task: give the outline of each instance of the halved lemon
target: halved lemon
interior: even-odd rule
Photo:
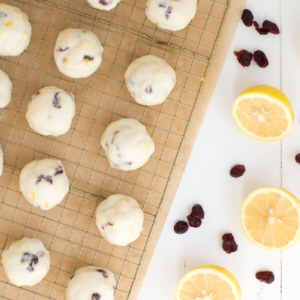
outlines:
[[[216,299],[237,300],[241,300],[241,290],[238,282],[234,275],[227,270],[219,266],[211,265],[206,265],[193,269],[183,276],[179,282],[176,289],[175,296],[175,300],[191,300]]]
[[[258,85],[245,90],[236,98],[233,104],[232,111],[233,118],[238,127],[247,135],[255,139],[266,141],[277,141],[282,139],[288,135],[292,128],[294,116],[293,113],[293,109],[290,101],[284,93],[276,88],[266,85]]]
[[[293,246],[300,239],[300,203],[298,199],[289,192],[281,188],[275,187],[263,187],[255,190],[247,196],[242,205],[241,209],[240,220],[242,228],[247,238],[255,245],[266,250],[273,251],[283,251]]]

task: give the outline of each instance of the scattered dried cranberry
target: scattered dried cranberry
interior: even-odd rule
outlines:
[[[108,5],[108,2],[104,0],[99,0],[99,3],[105,6]]]
[[[275,279],[273,272],[269,271],[261,271],[256,273],[256,278],[259,280],[268,284],[272,283]]]
[[[35,266],[38,262],[39,260],[37,256],[36,255],[32,255],[32,256],[29,266],[28,265],[27,270],[30,270],[28,271],[33,272],[35,270]]]
[[[61,107],[59,103],[60,102],[59,99],[59,92],[55,93],[52,103],[54,107],[60,109]]]
[[[145,88],[145,93],[150,94],[152,93],[152,86],[150,85]]]
[[[70,47],[62,48],[61,47],[57,49],[57,51],[62,52],[67,51],[69,48]]]
[[[192,211],[191,215],[198,218],[203,219],[204,219],[204,215],[205,217],[204,211],[201,205],[200,204],[196,204],[192,207]]]
[[[263,23],[263,28],[269,31],[270,33],[275,34],[279,34],[280,31],[279,30],[278,26],[274,23],[270,21],[266,20]]]
[[[165,14],[166,19],[169,19],[170,15],[172,12],[172,6],[168,6]]]
[[[260,35],[267,35],[269,32],[267,29],[255,26],[255,28]]]
[[[106,271],[102,269],[97,269],[97,273],[98,272],[102,274],[104,278],[108,278],[108,275]]]
[[[239,63],[244,67],[248,67],[251,63],[252,57],[253,57],[252,53],[251,53],[246,50],[241,50],[239,51],[234,51],[235,56],[236,56]]]
[[[179,221],[175,224],[174,229],[175,233],[179,234],[183,234],[183,233],[187,232],[187,231],[189,227],[188,223],[184,221]]]
[[[231,233],[227,233],[222,236],[223,244],[222,242],[222,247],[225,252],[229,254],[233,252],[237,251],[238,247],[232,234]]]
[[[253,15],[251,11],[247,9],[244,9],[244,10],[241,17],[242,20],[245,25],[245,26],[250,27],[252,26],[253,22],[253,17],[254,19]]]
[[[268,66],[269,64],[268,60],[264,52],[260,50],[258,50],[254,52],[254,59],[256,63],[257,63],[259,67],[264,68]]]
[[[235,178],[241,177],[245,172],[246,170],[244,165],[236,165],[232,167],[230,171],[230,176],[234,177]]]
[[[295,157],[295,161],[300,164],[300,153],[298,153]]]
[[[43,180],[44,180],[49,183],[52,184],[53,182],[52,177],[50,176],[39,175],[37,179],[36,184],[37,184]]]
[[[59,166],[55,168],[55,171],[54,176],[58,175],[63,173],[63,169],[59,164]]]
[[[100,294],[96,293],[93,293],[92,296],[91,300],[100,300],[101,297]]]
[[[192,215],[194,214],[191,214],[187,216],[188,222],[189,222],[189,226],[197,228],[197,227],[201,227],[200,226],[202,222],[203,221],[199,218]]]
[[[87,60],[91,61],[95,58],[93,57],[88,55],[84,55],[84,60]]]

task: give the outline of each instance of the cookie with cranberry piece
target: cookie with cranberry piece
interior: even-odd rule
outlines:
[[[127,69],[125,73],[125,82],[128,90],[137,103],[150,106],[160,104],[164,102],[174,87],[176,82],[176,74],[172,67],[163,59],[153,55],[147,55],[139,58],[132,62]]]
[[[25,165],[21,172],[19,185],[22,193],[26,200],[34,206],[42,209],[43,210],[49,210],[60,203],[69,191],[69,181],[61,161],[54,159],[44,159],[40,160],[35,160]]]
[[[49,270],[50,266],[50,257],[49,253],[46,249],[41,241],[37,239],[25,237],[22,239],[14,242],[10,244],[3,250],[2,257],[2,262],[5,273],[11,283],[17,286],[32,286],[38,283],[45,277]]]
[[[87,0],[88,3],[93,7],[100,10],[104,10],[107,11],[112,9],[116,7],[117,5],[121,0]]]
[[[22,11],[17,7],[2,3],[0,3],[0,56],[17,56],[21,54],[28,46],[30,42],[32,32],[32,28],[28,18],[27,14]]]
[[[109,124],[101,138],[101,144],[109,161],[110,165],[114,168],[125,171],[138,169],[144,165],[153,153],[155,148],[154,142],[148,133],[145,126],[135,119],[125,118]]]
[[[112,244],[120,246],[124,246],[136,240],[140,235],[143,229],[144,214],[139,205],[137,201],[131,197],[120,194],[116,194],[110,196],[106,199],[101,202],[97,208],[96,213],[96,223],[99,230],[103,238]]]
[[[114,275],[111,271],[107,269],[94,266],[87,266],[77,269],[75,272],[70,278],[67,286],[66,295],[66,299],[69,300],[113,300],[116,286]]]
[[[71,78],[85,78],[93,74],[99,67],[102,61],[102,56],[103,48],[97,36],[91,31],[84,29],[79,29],[69,28],[60,32],[56,41],[54,52],[54,57],[58,70],[65,75]]]
[[[146,14],[149,20],[160,28],[169,30],[173,31],[177,31],[182,29],[186,27],[194,17],[196,13],[197,7],[197,0],[176,0],[178,1],[170,0],[148,0],[146,7]]]
[[[55,87],[44,87],[36,94],[32,98],[28,105],[26,116],[28,122],[31,128],[38,133],[46,136],[50,135],[55,136],[59,136],[64,134],[70,129],[73,117],[75,116],[75,103],[73,95],[59,88]]]

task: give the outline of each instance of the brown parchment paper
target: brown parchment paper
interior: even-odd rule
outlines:
[[[18,57],[0,57],[0,68],[8,74],[13,83],[13,94],[11,103],[0,111],[0,141],[4,154],[4,171],[0,179],[0,255],[7,244],[26,236],[40,238],[51,254],[51,268],[46,277],[36,286],[22,288],[11,285],[7,279],[0,264],[0,295],[2,299],[64,299],[68,280],[77,268],[87,265],[95,265],[107,268],[114,272],[117,284],[115,299],[136,299],[164,223],[204,116],[246,1],[242,0],[199,0],[197,14],[188,27],[178,32],[160,30],[145,17],[146,0],[122,0],[114,10],[107,12],[97,10],[89,6],[85,0],[7,0],[2,2],[17,6],[27,14],[34,30],[29,47]],[[139,170],[123,172],[110,167],[100,145],[101,135],[110,122],[125,117],[135,118],[144,124],[156,143],[156,150],[148,163]],[[43,211],[30,205],[21,194],[19,188],[19,174],[25,164],[33,160],[47,157],[60,159],[63,163],[70,181],[70,191],[62,203],[48,211]],[[103,61],[98,70],[88,78],[75,80],[64,76],[57,70],[53,57],[55,41],[60,31],[68,27],[91,29],[99,38],[104,48]],[[147,107],[139,105],[131,98],[124,83],[124,74],[128,65],[135,59],[146,54],[153,54],[163,58],[175,69],[177,78],[176,86],[167,99],[162,105]],[[114,193],[121,193],[134,197],[139,203],[145,214],[144,230],[138,240],[125,247],[114,246],[102,239],[96,226],[94,212],[101,200]],[[60,137],[42,136],[36,133],[29,127],[25,116],[28,103],[33,95],[44,86],[57,86],[76,95],[76,114],[69,132]]]

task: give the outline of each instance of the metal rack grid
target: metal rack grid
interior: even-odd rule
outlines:
[[[7,244],[24,236],[40,238],[51,253],[51,268],[47,276],[36,286],[20,288],[9,284],[3,270],[0,265],[0,294],[3,299],[64,299],[69,276],[78,268],[85,265],[95,265],[108,268],[114,272],[117,283],[115,300],[128,299],[143,259],[144,254],[175,164],[198,98],[204,81],[229,4],[227,0],[199,0],[197,14],[189,26],[184,30],[173,32],[159,29],[145,17],[146,0],[122,0],[115,10],[107,12],[99,11],[89,6],[85,0],[7,0],[3,2],[19,7],[28,14],[33,30],[31,42],[27,50],[17,57],[0,57],[0,68],[8,74],[13,83],[13,95],[11,103],[0,112],[0,142],[4,151],[4,172],[0,179],[0,255]],[[100,138],[107,125],[114,120],[126,117],[135,118],[144,124],[155,142],[156,150],[149,162],[139,170],[124,172],[110,168],[100,144]],[[18,185],[20,171],[27,162],[51,156],[62,160],[71,184],[69,193],[61,204],[46,212],[31,206],[21,195]],[[114,193],[121,193],[135,197],[145,212],[144,229],[139,239],[128,246],[122,247],[114,246],[102,239],[95,225],[94,212],[99,201]],[[99,38],[104,48],[103,61],[96,73],[85,79],[73,80],[59,73],[53,59],[54,44],[59,32],[68,27],[91,29]],[[135,59],[146,54],[153,54],[166,59],[176,72],[177,78],[176,86],[164,104],[150,107],[141,106],[132,100],[124,83],[124,74],[128,65]],[[30,129],[25,117],[28,101],[43,86],[57,86],[76,95],[76,114],[69,132],[58,138],[41,136]]]

